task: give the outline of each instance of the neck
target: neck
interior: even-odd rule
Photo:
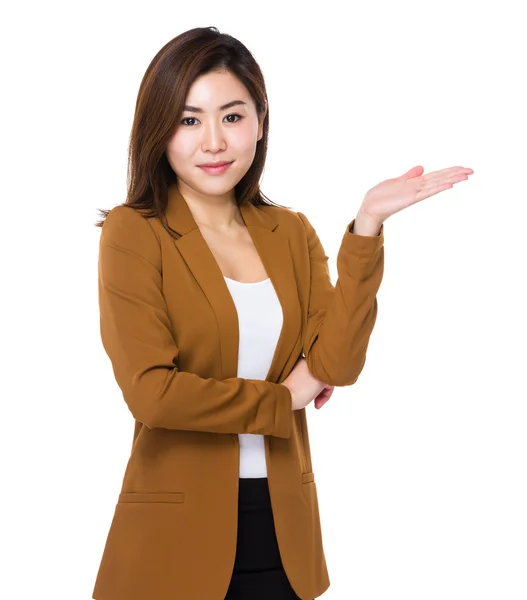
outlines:
[[[208,196],[200,193],[188,186],[180,180],[177,184],[178,189],[188,205],[194,219],[198,225],[218,230],[226,230],[244,224],[241,214],[236,202],[233,190],[225,194],[221,194],[216,196]]]

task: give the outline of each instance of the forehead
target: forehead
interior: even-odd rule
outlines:
[[[244,85],[231,72],[211,72],[200,76],[193,82],[188,92],[185,103],[193,105],[208,110],[217,110],[221,105],[234,100],[242,100],[248,103],[252,102],[251,97]],[[244,108],[240,106],[237,108]]]

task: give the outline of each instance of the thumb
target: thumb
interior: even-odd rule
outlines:
[[[417,165],[402,175],[394,179],[399,180],[405,180],[413,178],[422,175],[424,171],[424,167],[420,165]]]

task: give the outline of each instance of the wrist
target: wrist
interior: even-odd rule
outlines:
[[[366,213],[361,209],[359,209],[352,228],[351,233],[363,236],[378,236],[382,225],[379,221],[374,219]]]
[[[293,389],[288,385],[284,382],[283,381],[281,385],[282,385],[288,389],[291,399],[291,409],[292,411],[295,410],[295,395]]]

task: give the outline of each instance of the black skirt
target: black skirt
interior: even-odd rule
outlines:
[[[292,588],[283,567],[279,551],[275,530],[268,484],[268,478],[239,478],[239,485],[237,548],[234,567],[230,585],[224,600],[300,600]]]

